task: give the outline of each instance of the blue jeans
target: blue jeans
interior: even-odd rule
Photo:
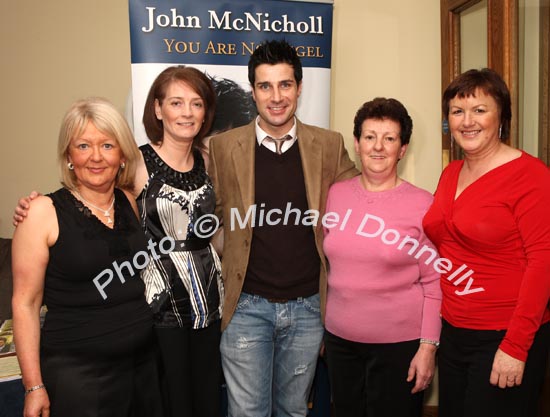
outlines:
[[[242,293],[235,312],[228,326],[222,334],[221,345],[222,364],[227,387],[229,417],[305,417],[307,413],[307,398],[311,388],[323,334],[323,328],[320,316],[319,294],[282,303],[272,303],[260,296]]]

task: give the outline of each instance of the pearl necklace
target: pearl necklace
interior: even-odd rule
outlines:
[[[107,224],[112,224],[113,222],[111,218],[111,211],[114,205],[115,199],[115,195],[113,194],[112,200],[109,207],[107,209],[103,209],[99,207],[96,206],[88,201],[84,199],[78,191],[74,190],[75,195],[77,196],[79,200],[80,200],[88,206],[89,206],[103,213],[104,216],[107,217]]]

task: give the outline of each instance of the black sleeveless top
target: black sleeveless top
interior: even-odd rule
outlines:
[[[115,206],[114,228],[110,230],[85,206],[66,189],[62,188],[48,196],[53,200],[59,227],[59,235],[55,244],[50,248],[45,280],[44,301],[48,310],[42,331],[41,344],[42,352],[66,350],[97,355],[122,355],[149,342],[152,334],[152,315],[144,296],[144,285],[140,277],[140,271],[149,257],[144,236],[131,205],[122,191],[115,188]]]
[[[206,172],[204,161],[199,150],[193,150],[194,164],[192,170],[185,172],[176,171],[167,165],[149,144],[140,147],[148,173],[149,179],[137,199],[142,226],[148,241],[155,244],[155,258],[143,271],[142,278],[146,286],[146,298],[153,311],[155,327],[179,327],[190,326],[195,329],[205,328],[221,318],[223,295],[220,259],[210,243],[210,233],[201,227],[201,221],[211,219],[215,206],[215,195],[211,181]]]

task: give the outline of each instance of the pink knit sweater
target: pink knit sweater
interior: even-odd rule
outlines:
[[[336,184],[330,188],[324,220],[325,232],[324,250],[330,264],[325,325],[328,331],[344,339],[365,343],[392,343],[423,338],[439,340],[441,324],[440,316],[441,294],[437,264],[439,257],[432,244],[425,235],[422,228],[422,220],[433,199],[431,194],[404,181],[394,189],[381,192],[369,192],[362,187],[359,176]]]

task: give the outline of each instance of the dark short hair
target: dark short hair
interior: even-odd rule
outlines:
[[[508,138],[510,133],[510,127],[512,115],[510,93],[508,88],[505,82],[497,72],[488,68],[484,68],[480,70],[474,69],[466,71],[455,78],[444,91],[442,101],[442,108],[444,117],[448,119],[450,105],[450,101],[456,97],[463,98],[473,96],[478,89],[490,96],[496,101],[498,107],[500,118],[501,127],[500,139],[504,140]]]
[[[250,91],[245,91],[239,84],[232,80],[227,78],[218,78],[209,76],[213,85],[216,95],[216,110],[213,123],[211,130],[211,134],[222,132],[229,129],[239,127],[247,124],[252,121],[257,114],[257,110]]]
[[[392,98],[378,97],[365,103],[360,107],[355,116],[353,134],[356,140],[360,139],[362,131],[362,125],[365,120],[370,119],[382,120],[387,119],[394,121],[400,125],[400,141],[402,146],[409,143],[412,132],[413,123],[412,120],[403,104],[397,100]]]
[[[286,40],[268,40],[260,44],[255,50],[251,56],[248,63],[248,78],[250,83],[254,88],[255,78],[255,71],[258,66],[262,64],[266,64],[273,65],[282,63],[286,63],[293,67],[295,80],[299,85],[301,82],[303,77],[301,61],[294,47],[289,44]]]
[[[203,124],[197,135],[193,141],[193,146],[203,148],[202,140],[209,132],[214,118],[216,101],[215,100],[215,93],[212,84],[209,79],[204,73],[193,67],[179,65],[169,67],[160,73],[153,83],[150,89],[145,103],[143,117],[143,123],[148,137],[151,142],[155,144],[162,142],[164,131],[163,122],[156,117],[155,108],[155,99],[161,104],[166,97],[166,93],[168,88],[171,83],[180,81],[189,85],[200,96],[204,103],[205,109],[205,119]]]

